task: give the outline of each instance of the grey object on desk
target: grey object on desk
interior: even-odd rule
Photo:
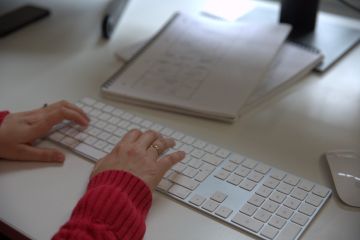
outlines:
[[[123,14],[129,1],[130,0],[112,0],[112,1],[106,11],[103,19],[102,26],[102,33],[104,38],[109,39],[111,36],[116,26]]]
[[[337,192],[341,200],[345,203],[351,206],[360,207],[360,156],[359,154],[349,150],[338,150],[336,151],[331,151],[326,153],[326,157],[333,179]]]

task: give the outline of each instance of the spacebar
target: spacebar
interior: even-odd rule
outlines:
[[[85,155],[93,160],[98,160],[102,158],[107,154],[103,152],[88,145],[83,143],[79,143],[81,144],[77,145],[75,149],[73,149],[81,154]]]

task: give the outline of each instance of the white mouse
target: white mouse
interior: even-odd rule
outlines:
[[[336,151],[330,151],[326,153],[326,158],[332,175],[336,190],[341,200],[348,205],[356,207],[360,207],[360,154],[353,151],[347,150],[338,150]]]

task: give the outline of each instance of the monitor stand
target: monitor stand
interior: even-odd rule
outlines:
[[[288,40],[303,46],[308,49],[322,53],[324,56],[324,60],[315,70],[322,72],[327,70],[337,61],[360,42],[360,30],[339,25],[318,18],[318,20],[315,31],[309,33],[299,34],[290,34]],[[278,22],[279,18],[279,10],[258,7],[238,20],[247,20],[257,22]]]

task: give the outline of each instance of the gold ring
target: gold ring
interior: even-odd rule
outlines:
[[[161,153],[159,145],[156,144],[152,144],[151,147],[154,148],[157,152],[159,156]]]

